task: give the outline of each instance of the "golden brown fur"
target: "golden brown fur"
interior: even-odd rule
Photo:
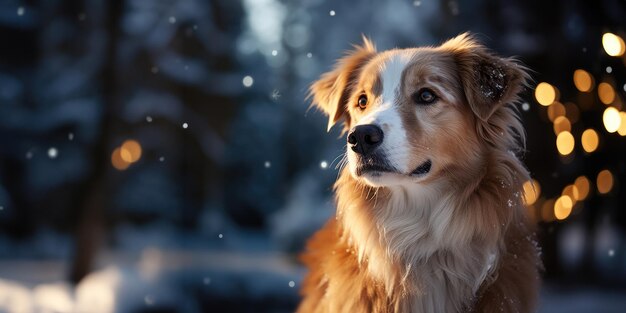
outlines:
[[[434,158],[432,171],[425,179],[417,180],[400,177],[398,184],[372,183],[356,175],[346,166],[335,185],[338,215],[312,237],[302,258],[310,270],[301,289],[303,299],[297,312],[533,312],[539,285],[538,268],[540,264],[531,226],[526,218],[521,185],[529,176],[516,155],[524,141],[524,132],[513,105],[527,78],[525,70],[516,61],[496,57],[466,34],[438,46],[378,53],[369,41],[341,60],[333,71],[325,74],[312,87],[313,103],[329,115],[329,127],[343,119],[347,130],[383,105],[379,100],[366,109],[356,109],[351,103],[365,92],[373,99],[381,98],[381,65],[399,56],[407,60],[393,107],[401,117],[402,126],[406,129],[407,163],[413,168],[428,156]],[[424,85],[432,86],[442,97],[436,107],[415,109],[409,99],[413,90]],[[383,128],[397,126],[383,124]]]

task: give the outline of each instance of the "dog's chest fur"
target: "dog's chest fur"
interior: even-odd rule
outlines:
[[[413,190],[399,188],[380,195],[373,196],[374,204],[370,206],[363,205],[359,206],[349,205],[338,212],[345,228],[348,242],[352,242],[360,265],[367,268],[367,273],[375,280],[382,282],[387,293],[397,293],[402,297],[399,301],[400,305],[406,307],[405,312],[458,312],[469,307],[472,303],[474,296],[492,268],[496,255],[495,242],[478,242],[472,239],[473,232],[467,228],[466,221],[459,220],[455,214],[464,208],[457,208],[455,203],[440,192],[441,186],[434,185],[427,189]],[[363,214],[370,215],[371,219],[360,219]],[[363,210],[373,210],[370,214]],[[358,223],[351,222],[359,219]]]
[[[312,312],[462,312],[470,310],[481,285],[488,279],[497,261],[498,253],[496,240],[476,239],[475,233],[458,203],[433,189],[404,193],[400,191],[381,190],[376,194],[342,193],[342,188],[357,188],[344,177],[338,183],[338,212],[337,219],[328,224],[312,241],[321,245],[313,248],[320,277],[327,301],[316,302],[321,308]]]

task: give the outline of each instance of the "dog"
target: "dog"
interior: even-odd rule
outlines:
[[[447,41],[440,46],[398,49],[379,52],[368,38],[337,62],[336,66],[311,85],[312,104],[329,116],[328,129],[341,121],[347,141],[342,166],[335,187],[337,214],[310,239],[301,258],[309,270],[302,283],[299,313],[352,312],[532,312],[535,307],[540,283],[541,264],[532,221],[527,217],[522,186],[530,176],[518,156],[525,147],[525,134],[516,107],[529,80],[528,69],[515,59],[499,57],[478,42],[471,34],[465,33]]]

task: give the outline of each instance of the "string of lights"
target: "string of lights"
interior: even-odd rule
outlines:
[[[626,112],[622,111],[623,107],[622,102],[616,91],[616,84],[611,77],[604,77],[596,87],[596,80],[590,72],[584,69],[576,69],[573,74],[573,83],[576,89],[581,93],[594,97],[594,89],[598,99],[587,103],[560,102],[560,93],[557,87],[547,82],[541,82],[536,86],[534,94],[536,102],[546,111],[549,120],[553,125],[556,148],[563,161],[567,162],[571,157],[578,141],[585,154],[592,154],[598,150],[602,135],[610,136],[616,134],[622,137],[626,136]],[[579,176],[570,184],[563,187],[561,194],[554,197],[545,199],[541,197],[541,185],[537,180],[532,179],[524,183],[524,200],[529,209],[530,213],[536,220],[547,222],[567,219],[579,203],[585,201],[594,189],[592,181],[595,181],[595,190],[601,195],[606,195],[614,188],[615,177],[611,170],[607,168],[601,170],[593,177]],[[582,125],[582,131],[578,133],[572,130],[572,125],[580,121],[581,110],[588,109],[590,105],[595,105],[598,101],[605,106],[601,119],[606,132]],[[602,37],[602,45],[605,53],[610,57],[619,58],[623,56],[626,51],[626,45],[621,37],[612,33],[605,33]],[[612,74],[613,68],[609,66],[605,68],[606,74]],[[626,83],[624,87],[626,92]]]

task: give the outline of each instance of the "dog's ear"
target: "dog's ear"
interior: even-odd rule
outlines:
[[[481,121],[485,122],[501,107],[506,104],[516,102],[519,94],[526,85],[529,78],[526,68],[513,59],[498,57],[476,41],[470,34],[464,33],[444,43],[441,47],[444,51],[449,51],[453,54],[459,71],[459,75],[468,104],[474,113]]]
[[[347,102],[353,87],[353,85],[356,81],[361,68],[376,52],[375,47],[371,41],[363,36],[364,43],[359,46],[354,45],[354,50],[348,52],[347,55],[338,60],[333,70],[323,74],[320,78],[310,86],[309,93],[309,97],[312,97],[312,105],[320,109],[329,116],[327,132],[339,121],[343,118],[345,119],[345,129],[349,128],[350,121],[347,110]]]

